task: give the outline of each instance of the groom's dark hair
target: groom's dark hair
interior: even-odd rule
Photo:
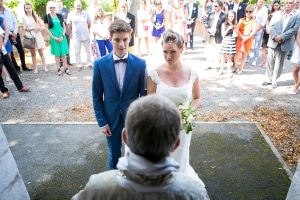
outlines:
[[[181,122],[180,115],[177,108],[173,102],[165,97],[156,94],[152,94],[141,98],[133,102],[130,106],[127,112],[125,124],[127,145],[129,146],[132,152],[145,158],[153,162],[157,162],[168,156],[169,156],[170,152],[174,147],[178,139],[181,126]]]

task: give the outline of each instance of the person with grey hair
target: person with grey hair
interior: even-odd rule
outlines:
[[[91,20],[89,13],[82,9],[82,4],[80,0],[75,0],[74,3],[74,10],[70,12],[67,18],[67,22],[68,28],[72,31],[72,35],[74,44],[75,52],[76,63],[77,71],[81,71],[83,68],[83,64],[81,61],[81,48],[82,44],[85,50],[87,66],[91,69],[92,69],[91,51],[90,48],[90,29],[92,21]]]
[[[300,23],[300,17],[298,13],[294,9],[295,0],[285,0],[284,10],[282,12],[278,12],[274,14],[269,24],[270,30],[268,45],[267,66],[265,76],[265,80],[262,85],[264,86],[271,85],[273,89],[277,88],[279,79],[281,75],[285,58],[289,51],[290,51],[294,48],[295,36],[298,31]]]
[[[165,200],[172,199],[183,199],[187,200],[198,199],[200,200],[209,199],[207,192],[204,186],[182,173],[175,173],[179,167],[178,163],[170,156],[170,152],[174,151],[180,143],[179,134],[181,127],[181,122],[180,115],[177,108],[174,103],[165,97],[158,95],[150,95],[142,98],[135,101],[129,106],[125,123],[125,127],[122,132],[122,137],[123,141],[126,145],[124,157],[120,158],[117,166],[119,170],[113,170],[93,175],[90,178],[84,189],[71,198],[74,200],[129,199],[161,199]]]

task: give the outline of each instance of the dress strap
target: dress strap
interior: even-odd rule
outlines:
[[[154,83],[159,84],[161,81],[159,77],[157,72],[157,68],[153,68],[148,71],[148,75],[152,80]]]
[[[196,68],[191,67],[191,71],[190,84],[193,84],[198,76],[198,74],[196,70],[194,69]]]

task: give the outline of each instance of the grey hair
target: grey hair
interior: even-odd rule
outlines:
[[[169,156],[170,151],[174,146],[179,136],[181,125],[181,121],[179,113],[177,108],[174,103],[165,97],[156,94],[152,94],[141,98],[133,102],[129,107],[126,117],[125,126],[127,137],[127,144],[130,148],[132,152],[145,158],[153,162],[157,162],[166,157]]]

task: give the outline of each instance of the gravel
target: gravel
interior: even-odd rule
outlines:
[[[75,66],[70,67],[71,75],[64,74],[60,76],[57,75],[53,56],[49,54],[49,49],[44,49],[46,56],[49,72],[45,73],[40,65],[39,70],[39,74],[25,71],[20,76],[22,82],[32,90],[28,93],[19,93],[12,82],[5,82],[12,96],[8,99],[1,99],[0,108],[1,112],[0,122],[70,122],[74,121],[79,122],[94,122],[95,120],[92,105],[91,90],[92,70],[86,67],[80,72],[77,71]],[[221,75],[214,69],[206,70],[204,48],[200,48],[200,43],[199,38],[196,38],[194,50],[186,50],[183,57],[183,61],[198,70],[201,82],[202,107],[199,111],[200,114],[208,114],[221,111],[229,112],[239,110],[246,112],[250,111],[259,106],[265,106],[271,108],[283,108],[289,110],[295,114],[299,114],[300,100],[300,94],[294,95],[289,95],[293,82],[291,71],[291,65],[289,61],[285,61],[284,68],[278,88],[274,89],[270,86],[262,86],[264,79],[265,68],[251,66],[250,63],[246,64],[245,70],[243,75],[235,75],[231,78],[226,74]],[[157,64],[162,58],[156,54],[145,58],[149,67]],[[27,63],[31,60],[27,52]]]

